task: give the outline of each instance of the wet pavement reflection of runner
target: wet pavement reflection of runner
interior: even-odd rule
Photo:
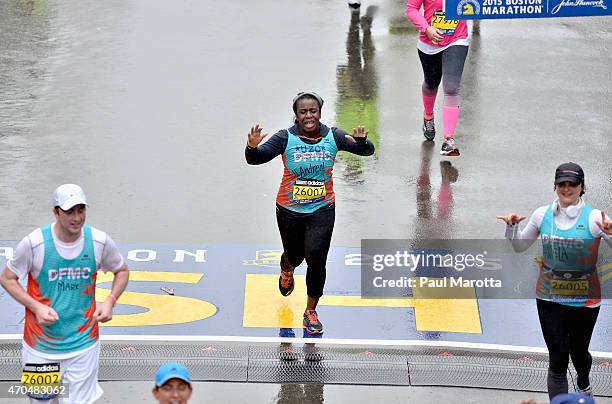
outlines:
[[[281,385],[280,390],[276,399],[275,404],[322,404],[324,401],[324,384],[285,384]]]
[[[432,200],[431,167],[431,162],[434,144],[428,141],[423,141],[421,147],[421,156],[419,174],[417,181],[417,191],[416,195],[417,205],[417,214],[413,234],[413,238],[418,239],[445,238],[449,236],[449,229],[453,224],[453,195],[452,184],[458,180],[459,173],[457,168],[452,165],[450,161],[439,161],[440,173],[440,183],[438,193],[435,201]]]
[[[374,6],[368,6],[363,16],[360,13],[361,9],[355,9],[351,11],[349,27],[347,33],[346,45],[347,63],[337,65],[336,73],[338,97],[336,103],[336,115],[338,126],[342,128],[352,129],[358,126],[365,126],[368,130],[368,138],[376,145],[378,141],[379,116],[377,106],[377,96],[378,86],[375,65],[375,48],[372,38],[371,30],[378,7]],[[348,161],[350,166],[357,162],[361,163],[363,160],[347,156],[343,159]]]

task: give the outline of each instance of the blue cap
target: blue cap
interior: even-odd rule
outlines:
[[[160,366],[155,376],[155,382],[157,387],[161,386],[171,379],[176,378],[180,379],[190,384],[192,379],[188,370],[185,366],[179,363],[175,362],[169,362]]]
[[[561,394],[557,395],[551,400],[551,404],[595,404],[594,399],[590,396],[585,394],[579,393],[571,393],[567,394]]]

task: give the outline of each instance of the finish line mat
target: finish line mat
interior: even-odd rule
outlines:
[[[302,315],[306,302],[305,281],[306,264],[296,269],[296,287],[292,295],[283,298],[278,291],[278,270],[281,251],[279,245],[167,244],[118,245],[130,268],[130,280],[127,290],[120,298],[112,321],[101,325],[102,338],[133,340],[203,339],[220,341],[280,337],[308,337],[302,327]],[[361,297],[360,248],[332,247],[329,253],[325,291],[317,310],[325,331],[322,338],[331,342],[337,340],[386,345],[408,341],[439,343],[443,342],[544,348],[534,299],[479,299],[475,297],[455,300],[441,299],[388,298],[378,299]],[[0,295],[0,336],[5,339],[19,338],[23,328],[24,309],[3,290]],[[590,347],[592,351],[609,352],[612,334],[612,304],[604,299]],[[109,292],[112,274],[99,273],[96,300],[103,301]],[[6,257],[10,257],[16,241],[0,242],[0,263],[4,264]]]

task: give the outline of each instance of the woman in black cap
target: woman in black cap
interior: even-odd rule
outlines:
[[[322,295],[326,276],[326,261],[331,239],[335,217],[335,197],[333,187],[332,172],[337,152],[343,150],[357,155],[368,156],[374,154],[374,146],[367,138],[367,133],[363,127],[356,128],[351,135],[338,128],[329,128],[320,122],[323,99],[314,92],[302,92],[293,99],[292,105],[295,118],[293,127],[279,131],[263,144],[260,143],[267,135],[258,124],[251,128],[245,152],[246,159],[249,164],[263,164],[282,154],[284,168],[284,172],[276,200],[276,214],[284,251],[281,257],[281,273],[279,279],[279,289],[282,295],[287,296],[294,290],[293,270],[305,259],[308,266],[306,277],[307,293],[308,297],[303,321],[307,332],[311,334],[319,334],[324,331],[315,310],[319,299]]]
[[[601,303],[601,290],[596,266],[600,241],[603,237],[611,248],[612,222],[603,211],[595,209],[584,201],[582,196],[585,192],[584,172],[577,163],[563,163],[556,169],[554,187],[558,198],[551,204],[543,206],[535,210],[522,230],[516,225],[527,217],[514,213],[496,217],[507,223],[506,237],[510,239],[515,252],[526,251],[539,236],[543,245],[543,256],[537,259],[540,267],[536,290],[536,301],[540,323],[549,354],[549,365],[547,381],[549,399],[568,391],[567,372],[570,355],[577,373],[577,384],[580,391],[587,394],[593,394],[589,378],[592,361],[588,348]]]

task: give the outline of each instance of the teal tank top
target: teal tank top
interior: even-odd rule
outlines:
[[[45,252],[43,263],[40,273],[36,279],[30,275],[28,281],[28,293],[37,300],[52,307],[58,314],[59,320],[49,326],[42,326],[37,323],[34,314],[27,309],[24,331],[24,339],[28,345],[38,351],[48,353],[66,353],[84,349],[95,343],[98,339],[98,325],[94,317],[96,307],[95,296],[96,278],[97,270],[91,229],[88,225],[83,226],[84,239],[83,249],[77,257],[69,260],[60,256],[53,241],[51,224],[42,228]]]
[[[333,168],[338,150],[331,127],[327,134],[316,144],[307,143],[288,130],[288,140],[283,156],[284,172],[276,202],[280,205],[290,210],[302,213],[311,213],[335,202],[332,174]]]
[[[589,228],[589,216],[593,209],[591,205],[585,204],[574,226],[565,230],[558,229],[554,220],[552,205],[547,209],[540,227],[540,233],[543,246],[543,257],[536,289],[536,294],[538,298],[572,306],[591,306],[600,302],[601,291],[597,271],[598,250],[600,239],[593,236]]]

